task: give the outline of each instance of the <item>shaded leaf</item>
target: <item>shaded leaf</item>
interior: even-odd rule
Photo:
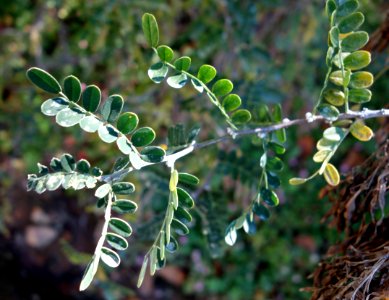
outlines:
[[[341,43],[342,49],[343,51],[350,52],[355,51],[360,49],[368,43],[369,37],[367,33],[368,32],[361,31],[357,32],[354,32],[348,35],[343,39]]]
[[[120,132],[124,134],[128,134],[135,130],[138,125],[139,121],[138,117],[135,113],[131,112],[127,112],[120,115],[120,116],[117,122],[117,128]]]
[[[189,233],[189,229],[188,228],[185,224],[180,221],[176,219],[173,219],[171,225],[172,227],[178,235],[187,235]]]
[[[198,72],[197,78],[201,81],[206,84],[214,79],[217,73],[216,69],[213,66],[204,64],[206,65],[204,65],[201,66]]]
[[[112,185],[112,189],[115,194],[123,195],[127,195],[132,193],[135,191],[135,187],[132,183],[128,182],[117,182],[113,184]]]
[[[336,16],[339,17],[344,17],[351,14],[352,13],[357,9],[359,5],[357,0],[347,0],[338,7],[336,12]]]
[[[96,132],[103,123],[93,116],[85,116],[79,123],[80,127],[85,131],[88,132]]]
[[[89,174],[90,168],[90,164],[87,160],[83,159],[82,159],[78,161],[76,165],[76,168],[78,172],[87,174],[88,172]]]
[[[322,115],[326,120],[333,121],[334,121],[338,119],[339,115],[340,114],[338,109],[334,106],[326,104],[320,104],[317,108],[317,110],[321,116]]]
[[[155,138],[155,133],[153,129],[149,127],[142,127],[135,131],[131,137],[131,141],[134,146],[137,147],[141,147],[146,146],[153,142],[153,141]]]
[[[325,168],[324,173],[324,177],[328,184],[335,186],[339,184],[340,178],[339,174],[336,168],[332,164],[328,163]]]
[[[174,62],[174,66],[175,66],[177,70],[181,71],[185,71],[189,70],[191,63],[191,58],[187,56],[184,56],[179,58]]]
[[[50,74],[46,71],[39,68],[33,67],[29,69],[28,69],[26,74],[29,80],[35,85],[39,88],[47,92],[57,94],[55,93],[60,93],[62,90],[60,85],[56,79]]]
[[[187,173],[179,173],[178,175],[178,179],[180,183],[183,183],[191,185],[197,185],[200,181],[197,177],[191,174]]]
[[[120,199],[118,200],[117,200],[113,203],[112,208],[115,211],[119,213],[133,213],[137,210],[137,206],[138,207],[136,203],[130,200],[124,199]]]
[[[81,84],[78,78],[72,75],[68,76],[64,79],[64,94],[68,97],[70,101],[76,102],[80,99],[81,93]]]
[[[224,109],[228,112],[232,111],[238,108],[241,104],[241,98],[236,94],[230,94],[223,99],[222,105]]]
[[[99,88],[95,85],[91,85],[86,87],[82,94],[82,105],[87,111],[91,112],[95,112],[97,109],[100,103],[101,99],[101,92]]]
[[[242,125],[250,121],[251,117],[251,113],[248,110],[244,109],[239,109],[232,114],[231,117],[232,122],[237,125]]]
[[[125,221],[121,219],[117,218],[111,218],[109,221],[109,227],[116,233],[124,237],[129,237],[132,233],[132,229],[130,225]]]
[[[180,205],[183,205],[184,207],[191,208],[194,206],[194,202],[193,199],[188,192],[183,189],[179,187],[177,187],[177,192]]]
[[[263,187],[260,191],[260,195],[262,199],[267,205],[272,206],[276,206],[279,204],[279,200],[278,197],[275,192],[269,189]]]
[[[212,91],[215,96],[220,97],[224,96],[230,93],[233,89],[233,85],[231,81],[227,79],[219,79],[212,87]]]
[[[327,140],[337,142],[344,138],[344,135],[345,137],[347,131],[344,129],[337,127],[328,127],[323,133],[323,137]]]
[[[344,18],[339,22],[338,27],[341,33],[348,33],[357,30],[364,22],[364,15],[360,12],[356,12]]]
[[[165,150],[159,147],[155,146],[148,146],[150,147],[146,147],[139,153],[141,154],[141,158],[145,161],[153,163],[158,163],[162,161],[165,157],[166,153]]]
[[[254,214],[256,214],[261,220],[265,221],[270,218],[270,213],[268,209],[264,206],[257,203],[255,203],[252,210]]]

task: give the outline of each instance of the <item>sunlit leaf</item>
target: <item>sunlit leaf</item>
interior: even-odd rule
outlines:
[[[187,75],[183,73],[177,75],[175,75],[168,78],[167,81],[168,85],[174,88],[179,89],[183,87],[184,87],[188,80]]]
[[[350,131],[353,136],[357,139],[361,141],[369,141],[374,135],[373,131],[360,120],[356,120],[350,127]]]
[[[115,233],[107,233],[106,236],[106,240],[110,246],[117,250],[124,250],[128,248],[128,242],[121,236]]]
[[[85,116],[85,114],[80,110],[76,108],[65,108],[57,113],[56,117],[56,121],[60,126],[65,127],[70,127],[75,125],[79,123]]]
[[[108,266],[112,268],[115,268],[119,266],[120,262],[120,258],[118,254],[112,250],[108,248],[104,247],[102,247],[101,252],[101,260]]]
[[[239,109],[232,114],[231,117],[232,122],[237,125],[241,125],[245,124],[250,121],[251,117],[251,113],[248,110],[244,109]]]
[[[142,16],[142,27],[146,40],[150,47],[156,47],[158,46],[159,38],[159,31],[157,22],[155,18],[152,14],[146,13]]]
[[[160,62],[158,62],[150,67],[148,70],[148,75],[151,80],[156,83],[159,83],[163,81],[166,76],[168,72],[168,68],[164,63]]]
[[[227,79],[221,79],[216,82],[215,83],[212,88],[212,92],[218,97],[221,97],[226,95],[230,93],[233,89],[233,85],[231,81]]]
[[[46,100],[41,106],[41,112],[45,115],[50,116],[54,116],[62,110],[68,107],[69,105],[69,101],[65,100],[64,98],[58,97],[59,98],[54,98]]]
[[[113,123],[117,119],[121,112],[123,107],[123,98],[119,95],[115,95],[108,96],[108,98],[104,103],[101,109],[101,113],[104,120],[108,122]]]
[[[222,105],[224,109],[228,112],[232,111],[238,108],[241,104],[241,98],[236,94],[230,94],[223,99]]]
[[[340,178],[339,174],[336,168],[332,164],[328,163],[325,168],[324,175],[324,177],[328,184],[335,186],[339,184]]]
[[[321,115],[326,119],[330,121],[336,121],[339,116],[339,110],[335,107],[331,105],[327,104],[320,104],[317,108],[317,110],[319,113]]]
[[[215,68],[213,66],[209,65],[202,65],[199,70],[198,73],[197,78],[204,83],[208,83],[209,82],[215,78],[217,72]]]

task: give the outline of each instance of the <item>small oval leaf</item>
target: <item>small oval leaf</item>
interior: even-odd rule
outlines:
[[[230,93],[233,89],[233,84],[230,80],[226,79],[219,79],[212,87],[212,91],[217,97],[221,97],[226,95]]]
[[[107,233],[106,236],[106,240],[110,246],[111,246],[115,249],[120,250],[124,250],[128,248],[128,243],[124,238],[119,235],[115,233]]]
[[[197,177],[191,174],[187,173],[179,173],[178,176],[178,180],[180,183],[184,183],[190,185],[197,185],[200,181]]]
[[[342,50],[348,52],[352,52],[360,49],[368,43],[369,37],[367,33],[368,32],[360,31],[358,32],[354,32],[346,36],[341,42]]]
[[[199,70],[198,73],[197,78],[201,81],[206,84],[214,79],[217,73],[216,69],[213,66],[209,65],[202,65]]]
[[[76,102],[80,99],[81,93],[81,84],[78,78],[72,75],[68,76],[64,79],[64,94],[68,97],[70,101]]]
[[[194,202],[193,199],[188,192],[183,189],[179,187],[177,187],[178,200],[179,200],[180,205],[183,205],[184,207],[191,208],[194,206]]]
[[[155,138],[155,133],[153,129],[149,127],[142,127],[135,131],[131,137],[131,141],[134,146],[137,147],[143,147],[148,145],[153,142],[153,141]]]
[[[128,134],[134,131],[138,125],[139,121],[138,117],[135,113],[131,112],[127,112],[120,115],[120,116],[117,122],[117,128],[120,132],[124,134]]]
[[[317,107],[317,110],[321,116],[322,115],[326,120],[333,121],[334,121],[338,119],[340,113],[338,109],[334,106],[326,104],[322,104]]]
[[[267,205],[272,206],[276,206],[279,204],[279,200],[277,194],[273,191],[269,189],[263,188],[261,188],[260,193],[260,195],[262,199]]]
[[[121,260],[118,254],[112,250],[106,247],[102,247],[101,252],[101,260],[108,266],[112,268],[115,268],[119,266]]]
[[[159,38],[159,31],[157,22],[155,18],[152,14],[148,13],[145,13],[142,17],[142,27],[146,40],[150,47],[156,47],[158,46]]]
[[[372,94],[370,90],[366,89],[351,89],[349,92],[349,100],[350,102],[359,103],[365,103],[370,101],[372,96]]]
[[[152,163],[157,163],[162,162],[165,157],[166,153],[165,150],[159,147],[155,146],[150,146],[146,147],[140,152],[142,160]]]
[[[44,70],[43,70],[39,68],[33,67],[29,69],[28,69],[26,74],[27,74],[28,79],[35,85],[39,88],[47,92],[56,94],[61,92],[62,90],[60,85],[56,79],[50,74]]]
[[[117,200],[113,203],[112,208],[115,211],[119,213],[133,213],[137,210],[137,206],[138,207],[136,203],[130,200],[124,199],[120,199],[118,200]]]
[[[103,125],[104,124],[93,116],[87,116],[81,120],[79,124],[80,124],[80,126],[84,131],[92,133],[97,131],[101,125]]]
[[[326,101],[333,105],[338,106],[344,105],[345,99],[345,97],[344,92],[336,89],[329,89],[325,91],[323,95]]]
[[[119,95],[115,95],[108,96],[108,98],[104,103],[101,109],[101,113],[104,120],[108,122],[113,123],[117,119],[121,112],[123,107],[123,98]]]
[[[98,128],[98,134],[101,140],[107,143],[111,143],[117,140],[119,133],[114,127],[108,124],[107,125],[103,125]]]
[[[355,52],[354,52],[347,56],[344,60],[344,67],[350,70],[358,70],[363,68],[369,65],[371,61],[371,56],[369,52],[364,50],[360,50]]]
[[[101,99],[101,93],[100,89],[96,86],[95,85],[91,85],[87,87],[86,88],[82,94],[82,104],[85,109],[90,112],[95,112],[97,109],[100,103]]]
[[[339,184],[340,178],[339,174],[336,168],[332,164],[328,163],[325,168],[324,173],[324,177],[328,184],[332,185],[330,186],[335,186]]]
[[[177,70],[181,71],[185,71],[189,70],[191,63],[191,58],[187,56],[184,56],[179,58],[174,62],[174,66],[175,66]]]
[[[338,27],[341,33],[348,33],[357,30],[364,22],[364,15],[360,12],[356,12],[344,18],[339,22]]]
[[[69,101],[66,100],[66,99],[58,97],[59,98],[55,98],[49,99],[42,103],[41,108],[41,112],[45,115],[50,116],[54,116],[62,110],[68,107],[69,105]]]
[[[168,46],[164,45],[160,45],[162,46],[158,46],[157,51],[159,58],[164,62],[170,62],[173,60],[174,54],[173,50]]]
[[[244,109],[239,109],[232,114],[231,117],[232,122],[237,125],[242,125],[250,121],[251,117],[251,113],[248,110]]]
[[[113,184],[112,185],[112,189],[115,194],[124,195],[128,195],[134,192],[135,191],[135,187],[132,183],[128,182],[117,182]]]
[[[132,229],[130,225],[125,221],[121,219],[117,218],[111,218],[109,221],[109,227],[116,233],[124,237],[129,237],[132,233]]]
[[[150,79],[154,82],[158,84],[162,82],[165,78],[168,72],[168,68],[164,63],[160,62],[158,62],[150,67],[148,71],[148,75]]]

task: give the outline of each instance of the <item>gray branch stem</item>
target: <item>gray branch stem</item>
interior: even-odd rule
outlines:
[[[266,126],[249,129],[235,130],[228,128],[227,132],[228,133],[220,137],[199,143],[195,143],[187,148],[193,147],[193,151],[204,148],[217,144],[245,136],[252,135],[256,135],[260,136],[277,130],[286,128],[297,125],[302,125],[317,122],[330,122],[320,115],[312,115],[311,113],[307,113],[305,118],[290,120],[286,118],[280,123]],[[358,119],[366,120],[367,119],[383,117],[389,117],[389,109],[371,110],[365,108],[361,111],[349,111],[349,112],[340,114],[337,120]],[[101,181],[106,182],[114,181],[126,175],[134,170],[134,168],[130,167],[101,177]],[[183,150],[167,156],[161,163],[167,163],[169,156],[176,156],[180,158],[185,156],[192,152],[192,150],[188,152],[186,147]]]

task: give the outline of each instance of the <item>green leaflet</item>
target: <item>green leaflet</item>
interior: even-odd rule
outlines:
[[[138,116],[134,113],[130,112],[125,112],[127,113],[123,113],[118,119],[117,124],[117,128],[121,133],[125,134],[129,134],[134,131],[137,127],[139,122]]]
[[[28,69],[26,74],[28,79],[35,85],[39,88],[47,92],[55,94],[60,93],[62,90],[60,85],[56,79],[50,74],[44,70],[43,70],[39,68],[33,67],[29,69]]]
[[[153,129],[149,127],[142,127],[135,131],[131,137],[131,141],[134,146],[137,147],[143,147],[148,145],[153,142],[153,141],[155,138],[155,133]]]
[[[150,47],[156,47],[158,46],[159,38],[159,31],[157,22],[155,18],[152,14],[146,13],[142,16],[142,27],[146,40]]]
[[[68,97],[70,101],[76,102],[80,99],[81,93],[81,84],[78,78],[72,75],[68,76],[64,79],[64,94]]]
[[[101,109],[101,113],[104,120],[108,122],[113,123],[119,116],[122,110],[123,106],[123,98],[119,95],[111,95],[104,103]]]
[[[224,96],[228,94],[232,91],[233,87],[233,85],[231,81],[227,79],[220,79],[214,84],[212,88],[212,92],[218,97],[220,97]]]
[[[82,96],[82,104],[85,109],[90,112],[95,112],[97,109],[100,103],[101,99],[101,93],[100,89],[96,86],[94,85],[90,85],[83,91]]]

